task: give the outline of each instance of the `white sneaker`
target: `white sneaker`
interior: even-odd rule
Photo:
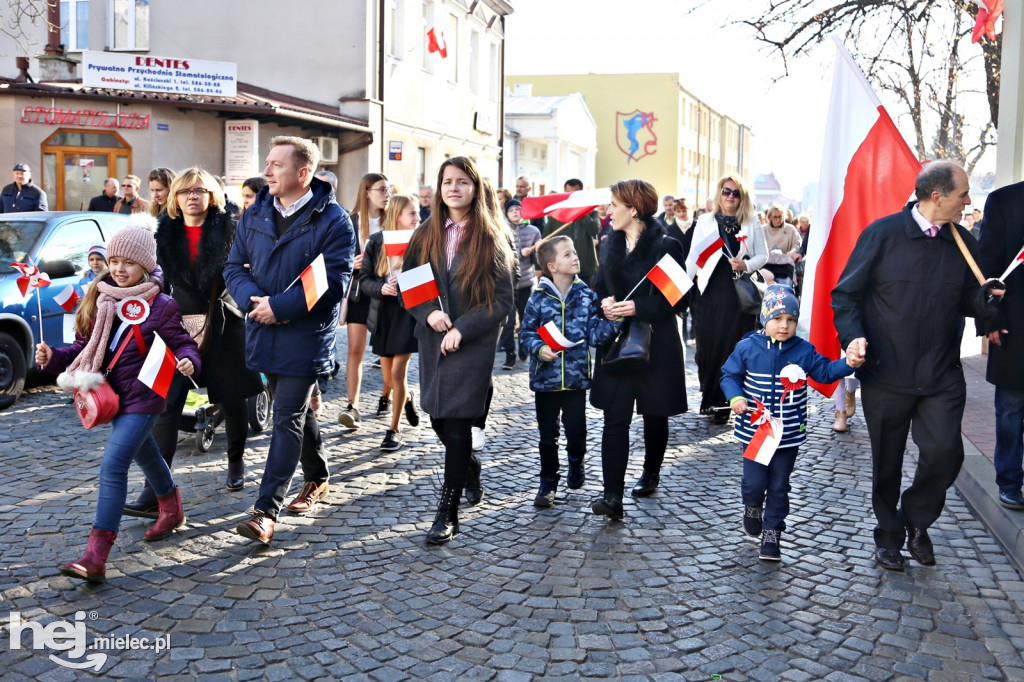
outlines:
[[[486,442],[485,429],[478,427],[471,427],[472,449],[474,451],[479,451],[483,449]]]

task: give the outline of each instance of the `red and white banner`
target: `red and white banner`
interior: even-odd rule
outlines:
[[[861,233],[872,221],[901,210],[909,198],[921,166],[850,55],[837,40],[838,47],[814,224],[810,230],[799,325],[809,333],[809,340],[821,354],[832,359],[840,358],[841,350],[831,306],[831,294]],[[830,396],[837,384],[823,385],[811,380],[811,386]]]
[[[308,310],[312,310],[317,301],[328,291],[328,284],[324,258],[321,252],[312,263],[303,270],[300,276]]]
[[[386,230],[382,233],[383,237],[383,242],[386,256],[391,257],[398,257],[403,256],[406,251],[415,229],[409,229],[407,230]]]
[[[760,401],[755,400],[757,408],[750,416],[751,424],[757,425],[756,431],[744,451],[743,455],[745,459],[752,460],[763,465],[768,466],[776,451],[783,435],[783,427],[782,420],[771,415]]]
[[[678,302],[693,285],[692,281],[674,258],[666,253],[648,273],[647,277],[667,299],[670,305],[675,306]]]
[[[177,361],[173,353],[159,335],[155,334],[152,344],[147,354],[139,374],[139,381],[146,385],[163,398],[166,398],[174,374]]]
[[[702,223],[709,226],[712,231],[708,231],[701,234],[695,234],[686,262],[686,271],[688,276],[696,281],[699,290],[702,294],[706,288],[711,275],[722,256],[722,249],[725,243],[718,232],[717,224],[714,220]]]
[[[397,275],[398,284],[404,305],[406,309],[412,308],[425,302],[439,297],[439,290],[429,262],[419,266],[402,272]]]
[[[573,342],[569,341],[560,331],[553,321],[550,321],[537,330],[537,333],[550,349],[557,353],[582,344],[584,340]]]
[[[74,285],[68,284],[63,291],[54,297],[54,301],[59,305],[67,312],[71,312],[79,300],[79,295]]]
[[[546,195],[535,197],[527,197],[522,200],[521,214],[524,219],[530,220],[547,216],[564,223],[573,222],[595,210],[597,206],[611,203],[611,190],[607,187],[595,189]]]

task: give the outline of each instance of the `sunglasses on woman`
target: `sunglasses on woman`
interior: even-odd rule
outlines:
[[[721,195],[724,197],[729,197],[731,196],[738,199],[741,197],[741,190],[737,189],[723,188],[721,191]]]

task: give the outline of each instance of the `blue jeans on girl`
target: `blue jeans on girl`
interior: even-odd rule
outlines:
[[[174,485],[170,470],[162,458],[152,433],[152,429],[159,415],[139,414],[124,414],[116,417],[111,421],[112,431],[103,456],[100,474],[100,483],[96,519],[93,528],[117,532],[126,500],[128,469],[133,460],[137,462],[156,495],[161,496],[174,492]]]

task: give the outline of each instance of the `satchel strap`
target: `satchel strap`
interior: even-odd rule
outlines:
[[[956,224],[948,223],[956,243],[980,285],[984,285],[986,280],[983,274],[962,238],[956,228]]]
[[[108,374],[115,366],[132,337],[136,339],[137,344],[142,354],[147,353],[146,346],[141,331],[140,324],[131,325],[130,333],[126,331],[124,335],[124,339],[120,345],[115,355],[112,359],[105,373]],[[158,294],[155,294],[146,301],[151,304]]]
[[[106,371],[107,375],[112,370],[120,358],[123,352],[134,334],[126,332],[122,341],[116,353],[112,359]]]

